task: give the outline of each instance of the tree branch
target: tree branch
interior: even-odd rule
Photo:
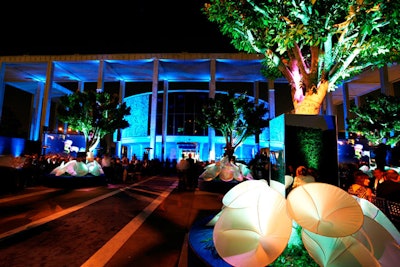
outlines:
[[[296,64],[298,67],[302,76],[306,76],[308,78],[309,71],[308,67],[305,62],[301,50],[296,42],[295,44],[294,42],[294,46],[291,50],[297,62],[297,64]]]

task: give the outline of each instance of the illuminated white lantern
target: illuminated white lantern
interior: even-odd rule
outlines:
[[[224,207],[221,212],[219,218],[214,227],[213,236],[215,247],[218,253],[225,261],[234,266],[265,266],[273,262],[283,252],[286,247],[292,231],[292,221],[288,215],[286,209],[286,200],[280,193],[269,187],[265,180],[249,180],[241,183],[232,188],[223,198]]]
[[[325,236],[332,237],[348,236],[358,231],[361,227],[363,223],[364,215],[360,206],[352,196],[342,189],[336,186],[330,184],[316,182],[318,183],[307,183],[292,190],[287,197],[287,206],[288,212],[292,219],[296,221],[302,228],[314,233]]]
[[[316,234],[312,232],[308,231],[303,228],[302,233],[302,240],[305,247],[310,255],[319,266],[339,267],[348,266],[359,266],[380,267],[380,264],[371,251],[355,238],[351,235],[342,237],[329,237]]]

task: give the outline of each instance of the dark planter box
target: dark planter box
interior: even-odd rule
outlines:
[[[324,115],[308,115],[284,114],[275,118],[270,121],[270,175],[271,179],[284,183],[284,175],[288,173],[289,166],[292,166],[295,171],[298,166],[314,167],[318,172],[319,176],[316,182],[323,182],[335,185],[339,185],[337,135],[337,123],[336,116]]]

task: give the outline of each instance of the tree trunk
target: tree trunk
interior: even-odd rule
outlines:
[[[101,139],[99,135],[94,135],[91,139],[89,136],[85,137],[86,141],[86,145],[85,152],[93,152],[93,151],[97,146],[100,142],[100,138]]]
[[[93,138],[95,139],[90,142],[90,146],[88,146],[87,150],[88,149],[87,153],[88,152],[93,152],[99,143],[100,142],[100,138]]]
[[[230,162],[233,158],[234,160],[234,155],[235,149],[231,146],[228,147],[228,145],[225,149],[225,154],[229,159]]]
[[[312,90],[308,90],[304,97],[304,99],[300,102],[296,102],[295,99],[293,103],[294,107],[294,113],[297,114],[303,114],[318,115],[320,112],[321,107],[327,93],[329,83],[327,82],[323,82],[325,83],[321,83],[319,87],[317,88],[317,92],[313,94]]]

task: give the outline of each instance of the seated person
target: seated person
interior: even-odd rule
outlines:
[[[387,200],[398,202],[400,202],[400,183],[398,182],[399,178],[399,173],[392,169],[385,171],[384,177],[384,181],[377,186],[376,196],[381,198],[385,198]]]
[[[373,190],[376,194],[376,190],[378,186],[378,185],[384,181],[384,176],[385,172],[377,168],[372,171],[372,181],[370,182],[373,182],[372,187]]]
[[[364,173],[363,171],[359,170],[360,171],[356,171],[353,175],[354,179],[354,183],[348,188],[348,193],[349,193],[358,197],[361,198],[367,199],[368,201],[372,201],[372,189],[369,187],[370,181],[368,174]]]
[[[296,175],[294,178],[293,184],[292,185],[292,189],[293,189],[306,183],[315,182],[315,177],[311,176],[308,172],[307,168],[304,166],[299,166],[296,170]]]

